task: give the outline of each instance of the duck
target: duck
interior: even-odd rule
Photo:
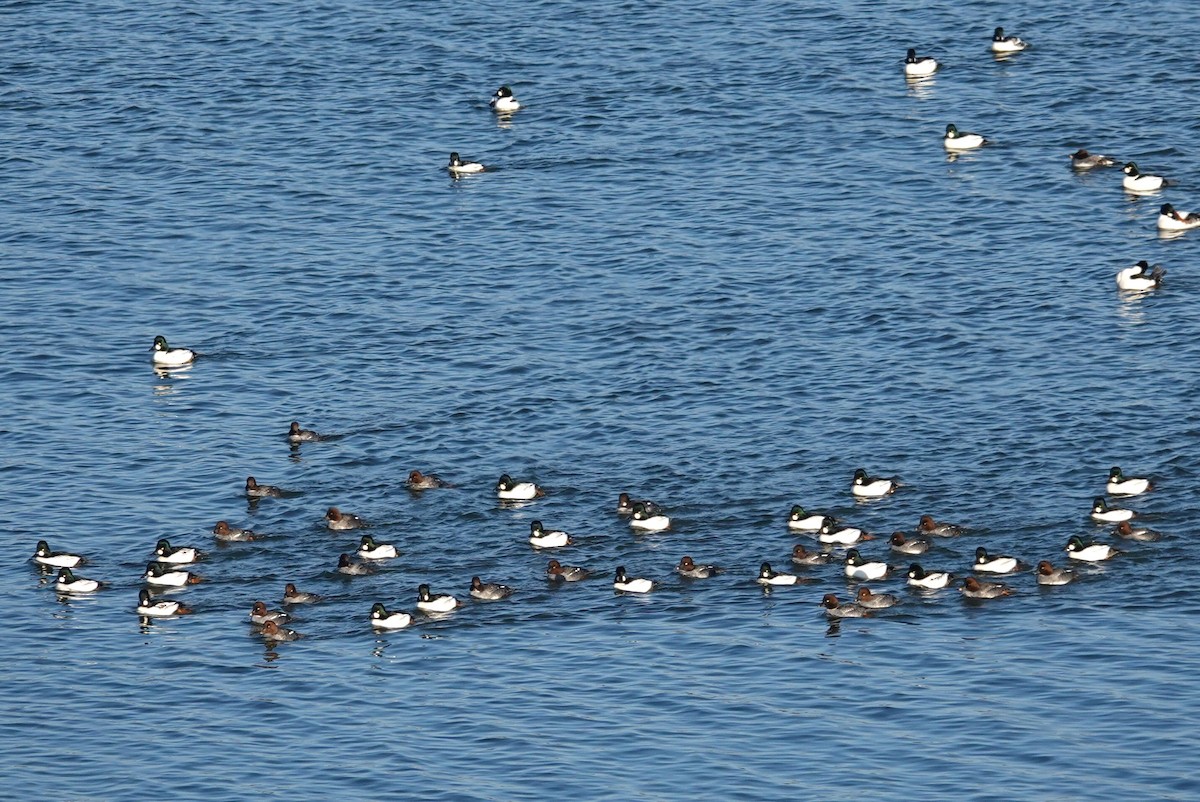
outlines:
[[[472,598],[483,600],[498,600],[503,599],[511,595],[514,590],[510,587],[502,584],[491,582],[483,582],[479,576],[472,576],[469,593]]]
[[[351,530],[364,527],[367,525],[365,521],[356,515],[343,512],[336,507],[330,507],[324,515],[328,529],[338,531],[347,530]]]
[[[258,634],[265,640],[269,642],[293,641],[301,637],[300,633],[288,628],[280,626],[276,621],[268,621],[262,625]]]
[[[298,421],[293,420],[290,424],[289,430],[286,436],[291,443],[312,442],[321,440],[322,436],[315,431],[310,429],[305,429],[301,427]]]
[[[63,593],[89,593],[99,590],[105,583],[95,580],[74,575],[70,567],[60,567],[55,584],[56,591]]]
[[[552,559],[548,561],[547,570],[547,578],[553,582],[561,581],[566,582],[572,582],[584,580],[590,575],[590,570],[578,566],[562,565],[558,560]]]
[[[827,616],[831,618],[861,618],[868,616],[868,609],[854,602],[840,604],[835,594],[828,593],[823,596],[820,604],[824,609]]]
[[[52,552],[46,540],[38,540],[32,560],[37,564],[50,567],[67,568],[75,568],[87,561],[82,555],[65,552]]]
[[[910,78],[927,77],[933,74],[940,66],[936,59],[930,56],[922,56],[918,57],[914,48],[909,48],[904,63],[905,75]]]
[[[374,567],[363,563],[353,561],[348,553],[340,554],[336,572],[348,576],[360,576],[369,575],[375,573]]]
[[[715,565],[710,564],[702,565],[698,565],[694,562],[692,557],[684,555],[675,569],[683,577],[694,579],[710,578],[722,572],[722,569]]]
[[[1110,470],[1105,490],[1111,495],[1132,496],[1141,494],[1153,489],[1153,484],[1148,478],[1142,477],[1125,476],[1119,466],[1112,466]],[[1138,264],[1145,265],[1144,261]]]
[[[1179,231],[1200,227],[1200,213],[1181,212],[1175,209],[1172,204],[1167,203],[1162,205],[1157,221],[1158,230]]]
[[[214,526],[212,532],[218,540],[229,542],[248,541],[256,540],[257,536],[251,530],[232,527],[225,520],[220,520]]]
[[[919,564],[913,562],[907,573],[908,585],[924,589],[939,589],[947,587],[954,578],[952,573],[941,571],[927,571]]]
[[[966,150],[978,148],[989,143],[984,137],[976,133],[960,132],[954,124],[948,124],[943,141],[944,147],[949,150]]]
[[[149,562],[142,577],[143,581],[149,585],[169,587],[180,587],[191,584],[199,584],[203,579],[185,570],[171,570],[169,566],[156,562]]]
[[[631,528],[646,531],[663,531],[669,528],[671,524],[669,517],[661,513],[651,513],[642,503],[638,502],[634,506],[629,524]]]
[[[889,546],[891,551],[902,554],[911,555],[919,555],[924,553],[930,548],[931,544],[929,540],[917,537],[909,538],[901,531],[895,531],[889,539]]]
[[[450,487],[449,483],[443,480],[435,474],[424,474],[420,471],[415,469],[410,471],[408,478],[405,484],[408,489],[414,491],[421,491],[431,489]]]
[[[392,630],[405,628],[411,625],[413,620],[410,614],[403,611],[389,612],[382,603],[377,602],[372,606],[370,614],[370,622],[373,628]]]
[[[864,560],[856,548],[852,548],[847,551],[844,564],[844,573],[849,578],[863,580],[876,580],[884,578],[889,573],[889,567],[886,562]]]
[[[869,587],[865,586],[860,586],[856,594],[855,601],[862,606],[869,609],[885,609],[896,605],[900,603],[899,597],[887,593],[876,594],[871,591]]]
[[[158,540],[154,552],[158,562],[169,564],[191,564],[201,559],[204,555],[194,547],[173,547],[166,538]]]
[[[928,535],[942,537],[954,537],[961,536],[965,531],[962,526],[946,522],[939,522],[929,515],[922,515],[919,520],[917,527],[917,532]]]
[[[1100,154],[1090,154],[1086,149],[1080,149],[1070,155],[1072,168],[1080,171],[1093,169],[1097,167],[1109,167],[1115,165],[1115,160],[1110,157]]]
[[[520,109],[521,105],[515,97],[510,87],[505,84],[496,90],[489,102],[489,105],[493,111],[500,113],[509,113]]]
[[[159,335],[154,338],[153,344],[149,350],[153,352],[152,360],[154,365],[166,367],[176,367],[186,365],[192,362],[196,356],[195,352],[186,348],[170,348],[165,336]]]
[[[463,162],[457,152],[451,152],[447,167],[450,172],[454,174],[466,174],[483,172],[485,168],[483,164],[476,162]]]
[[[371,560],[378,560],[395,558],[400,554],[393,544],[381,543],[377,543],[371,535],[363,535],[360,542],[360,546],[357,553],[360,558]]]
[[[1140,292],[1156,289],[1161,286],[1166,270],[1159,265],[1150,266],[1146,260],[1141,260],[1133,266],[1119,271],[1116,276],[1116,282],[1120,290]],[[1114,494],[1122,494],[1115,493],[1111,489],[1107,492]]]
[[[283,491],[278,487],[270,485],[259,485],[254,476],[247,476],[245,483],[245,495],[251,498],[280,497],[283,495]]]
[[[769,562],[762,562],[756,581],[761,585],[776,586],[795,585],[800,581],[799,577],[793,574],[780,573],[773,570]]]
[[[261,625],[269,621],[274,621],[278,623],[282,623],[288,621],[291,616],[283,611],[275,611],[269,610],[264,602],[260,600],[253,603],[249,617],[250,623]]]
[[[286,583],[282,602],[289,605],[317,603],[323,600],[321,596],[314,593],[299,591],[294,583]]]
[[[1067,584],[1076,578],[1075,572],[1065,568],[1056,568],[1048,561],[1042,560],[1037,564],[1036,571],[1036,578],[1037,584],[1050,586],[1063,585]]]
[[[458,605],[457,599],[449,594],[431,594],[429,584],[421,584],[418,588],[418,595],[417,608],[423,611],[433,613],[441,613],[453,611]]]
[[[1010,53],[1022,51],[1028,47],[1028,43],[1015,36],[1005,36],[1004,31],[1002,27],[996,27],[991,42],[991,48],[994,53]]]
[[[1132,510],[1116,507],[1109,507],[1104,498],[1099,496],[1094,498],[1090,516],[1095,520],[1103,522],[1110,522],[1114,523],[1129,520],[1133,518],[1135,514]]]
[[[973,570],[980,572],[1002,574],[1006,574],[1023,570],[1029,566],[1010,556],[989,554],[985,547],[981,546],[976,548]]]
[[[841,545],[852,545],[864,541],[874,539],[873,536],[857,528],[849,527],[839,527],[835,519],[827,515],[818,533],[818,541],[824,544]]]
[[[897,482],[891,479],[878,477],[869,477],[863,469],[859,468],[855,471],[852,482],[851,491],[854,496],[861,498],[880,498],[895,492],[898,486]]]
[[[507,474],[502,474],[497,483],[496,489],[498,498],[502,500],[530,500],[545,496],[544,490],[532,482],[516,482]]]
[[[654,582],[646,578],[630,578],[627,574],[624,566],[619,566],[616,570],[613,584],[614,590],[618,592],[643,594],[650,592],[654,586]]]
[[[652,501],[644,499],[632,499],[628,493],[623,492],[619,494],[616,512],[620,515],[632,515],[635,504],[641,504],[649,514],[654,515],[661,513],[661,506]]]
[[[530,544],[537,548],[551,548],[567,546],[572,543],[570,537],[566,532],[558,530],[545,530],[540,520],[533,520],[530,525],[530,535],[529,540]]]
[[[821,527],[826,516],[824,513],[813,513],[806,511],[804,507],[798,504],[793,505],[789,513],[788,522],[788,527],[793,530],[812,532],[818,531]]]
[[[823,552],[808,552],[802,544],[797,544],[793,547],[791,559],[794,564],[802,566],[808,566],[825,565],[830,563],[832,558],[830,554]]]
[[[1069,558],[1081,561],[1096,562],[1108,560],[1120,553],[1110,545],[1094,542],[1085,544],[1079,536],[1072,536],[1068,541],[1065,548]]]
[[[1001,583],[997,583],[982,581],[974,577],[969,576],[964,579],[963,585],[960,590],[965,598],[974,599],[991,599],[1011,595],[1012,591],[1009,587]]]
[[[166,617],[189,614],[194,611],[179,601],[164,599],[153,601],[149,590],[144,588],[139,591],[139,599],[136,613],[141,616],[148,617]]]
[[[1114,531],[1120,537],[1134,541],[1147,542],[1152,542],[1160,540],[1161,536],[1158,532],[1145,528],[1133,528],[1128,521],[1123,521],[1118,523]]]
[[[1125,175],[1122,182],[1124,189],[1134,192],[1149,192],[1161,189],[1169,183],[1161,176],[1141,173],[1135,162],[1128,162],[1122,167],[1122,171]]]

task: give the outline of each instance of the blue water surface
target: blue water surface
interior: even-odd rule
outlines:
[[[957,3],[951,9],[897,3],[6,3],[0,6],[0,798],[109,799],[1194,799],[1200,796],[1194,534],[1200,525],[1200,232],[1165,238],[1154,230],[1158,206],[1200,209],[1200,16],[1185,2]],[[1077,582],[1039,589],[1029,570],[1004,580],[1011,598],[967,603],[956,589],[921,595],[904,586],[903,569],[912,560],[888,555],[885,536],[926,514],[970,527],[919,558],[928,567],[968,574],[975,548],[1063,563],[1071,534],[1116,544],[1124,553]],[[790,571],[787,511],[798,502],[881,536],[861,548],[902,568],[875,590],[903,596],[890,612],[831,626],[817,604],[853,593],[838,561],[767,593],[752,581],[761,562]],[[134,613],[141,577],[157,540],[199,546],[204,583],[171,592],[196,614],[152,623]],[[1087,517],[1110,467],[1152,476],[1157,488],[1125,503],[1163,537],[1147,543],[1120,540]],[[358,534],[324,528],[331,505],[356,513],[403,552],[362,578],[331,571]],[[77,572],[110,586],[92,596],[62,597],[29,560],[38,539],[91,560]],[[326,598],[292,613],[301,639],[264,645],[247,612],[255,599],[277,608],[287,581]],[[1075,175],[1067,155],[1083,146],[1169,177],[1176,185],[1149,197],[1123,193],[1118,169]],[[455,593],[465,605],[390,635],[371,632],[373,602],[415,611],[417,584]],[[636,535],[614,511],[618,492],[653,498],[674,524],[667,534]],[[1143,258],[1167,269],[1164,287],[1141,297],[1118,292],[1114,276]],[[493,487],[501,472],[540,483],[547,497],[525,506],[501,507]],[[154,371],[147,350],[156,334],[202,354],[189,369]],[[899,478],[894,496],[856,503],[848,491],[855,468]],[[572,532],[575,544],[538,553],[526,542],[531,521]],[[548,558],[589,567],[594,579],[557,588],[545,581]],[[912,46],[944,67],[930,80],[906,83],[900,62]],[[948,158],[940,139],[948,122],[993,144]],[[1030,41],[1028,51],[997,60],[987,46],[996,24]],[[616,565],[660,583],[645,598],[614,594]],[[684,553],[727,570],[710,581],[683,580],[672,569]],[[456,486],[414,495],[403,486],[410,469],[435,472]],[[467,598],[472,575],[516,588],[505,602]],[[290,449],[283,435],[291,419],[334,436]],[[290,492],[249,504],[241,490],[247,474]],[[219,544],[210,533],[218,519],[266,537]],[[498,117],[486,101],[508,83],[525,107]],[[450,151],[490,169],[455,180],[445,168]]]

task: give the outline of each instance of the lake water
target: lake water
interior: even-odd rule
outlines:
[[[1197,799],[1196,574],[1200,504],[1199,232],[1163,239],[1153,225],[1160,203],[1200,208],[1200,83],[1194,56],[1200,20],[1188,2],[1088,2],[1066,6],[964,2],[947,11],[898,3],[216,3],[175,7],[114,1],[91,4],[12,2],[0,7],[0,182],[0,373],[4,644],[0,691],[0,797],[14,799],[863,799]],[[817,604],[825,592],[852,593],[839,564],[804,571],[812,581],[766,593],[753,582],[760,561],[791,568],[787,511],[798,502],[885,536],[927,514],[972,528],[919,560],[966,574],[976,547],[1061,565],[1068,536],[1118,541],[1087,514],[1112,465],[1155,477],[1157,489],[1128,503],[1163,540],[1117,543],[1125,553],[1064,588],[1039,589],[1029,571],[1007,578],[1013,597],[967,604],[956,589],[917,595],[898,577],[871,585],[904,597],[897,609],[831,628]],[[132,611],[157,538],[204,548],[203,584],[173,592],[197,613],[146,625]],[[413,611],[419,582],[464,598],[472,574],[516,587],[516,595],[380,636],[367,625],[373,602]],[[358,514],[404,553],[371,576],[345,581],[330,571],[359,538],[323,528],[330,504]],[[267,647],[246,621],[254,599],[277,605],[288,580],[327,598],[294,614],[301,640]],[[112,583],[94,596],[62,598],[28,560],[38,538],[91,558],[78,573]],[[1066,156],[1084,146],[1178,181],[1158,196],[1126,195],[1117,169],[1075,175]],[[614,510],[619,491],[659,501],[674,519],[669,533],[636,536]],[[1141,258],[1167,267],[1165,286],[1149,296],[1121,296],[1113,276]],[[203,354],[190,369],[157,374],[146,351],[157,333]],[[904,481],[894,497],[855,504],[848,487],[855,467]],[[545,499],[502,509],[493,488],[502,472],[544,485]],[[993,145],[949,160],[940,140],[947,122],[988,135]],[[539,554],[525,540],[533,518],[574,533],[575,546]],[[945,62],[933,80],[908,85],[900,65],[908,46]],[[610,577],[618,564],[661,582],[647,597],[614,595]],[[554,589],[544,580],[549,556],[593,569],[595,579]],[[987,43],[996,24],[1034,43],[1012,59],[994,60]],[[682,582],[671,570],[684,553],[728,569],[712,580]],[[217,544],[210,531],[220,518],[268,535],[254,543]],[[410,469],[437,472],[457,487],[412,495],[402,484]],[[282,435],[291,419],[337,437],[291,450]],[[241,488],[248,474],[292,493],[248,505]],[[506,82],[526,108],[498,119],[486,100]],[[444,168],[451,150],[493,169],[454,181]],[[868,558],[887,556],[883,538],[862,546]]]

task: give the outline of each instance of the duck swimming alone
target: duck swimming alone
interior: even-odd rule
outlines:
[[[61,567],[56,578],[55,589],[61,593],[89,593],[99,590],[106,583],[83,577],[76,577],[70,567]]]
[[[1128,509],[1108,506],[1104,498],[1099,496],[1094,498],[1090,515],[1096,521],[1115,523],[1132,519],[1136,515],[1133,511]]]
[[[307,604],[320,602],[322,598],[320,595],[308,592],[299,591],[294,583],[286,583],[282,602],[289,605],[300,604]]]
[[[965,598],[974,599],[991,599],[1011,595],[1012,591],[1009,587],[1001,583],[986,582],[973,577],[966,577],[960,590]]]
[[[915,78],[931,76],[940,66],[936,59],[930,56],[917,56],[915,49],[909,47],[904,63],[904,68],[906,77]]]
[[[194,547],[173,547],[166,538],[158,540],[154,553],[158,562],[169,564],[188,564],[196,562],[203,557],[202,553]]]
[[[373,627],[380,629],[393,630],[405,628],[411,625],[413,619],[409,613],[403,611],[389,612],[382,603],[377,602],[372,606],[370,614],[370,622]]]
[[[154,365],[164,367],[177,367],[191,363],[196,355],[194,351],[186,348],[170,348],[164,336],[159,335],[154,338],[153,344],[149,350],[153,352],[152,361]]]
[[[1124,189],[1134,192],[1143,192],[1156,191],[1167,185],[1167,180],[1160,176],[1141,173],[1135,162],[1128,162],[1123,166],[1122,171],[1125,175],[1122,182]]]
[[[919,520],[917,527],[917,531],[923,534],[940,537],[954,537],[961,536],[965,531],[963,527],[958,525],[946,522],[939,522],[929,515],[922,515]]]
[[[371,560],[376,560],[391,559],[396,557],[400,554],[393,544],[383,543],[377,543],[371,535],[363,535],[360,541],[360,546],[357,553],[360,558]]]
[[[318,441],[323,438],[316,431],[309,429],[303,429],[300,425],[298,421],[291,421],[287,437],[290,443],[313,442]]]
[[[75,568],[86,561],[81,555],[64,552],[52,552],[46,540],[38,540],[32,560],[37,564],[50,567],[67,568]]]
[[[795,585],[800,581],[798,576],[792,574],[780,573],[773,570],[769,562],[762,562],[756,581],[760,584],[772,586],[782,586]]]
[[[876,580],[884,578],[889,573],[889,567],[885,561],[866,561],[854,547],[847,551],[844,564],[844,573],[849,578],[863,580]]]
[[[1156,225],[1158,229],[1168,231],[1179,231],[1192,229],[1200,226],[1200,213],[1181,212],[1175,209],[1172,204],[1162,204]]]
[[[520,109],[521,105],[517,100],[509,86],[503,85],[496,90],[489,102],[489,105],[492,110],[499,113],[509,113]]]
[[[616,592],[642,594],[650,592],[653,588],[654,584],[652,580],[645,578],[630,578],[627,574],[624,566],[619,566],[616,570],[613,587]]]
[[[895,531],[889,539],[889,546],[892,551],[897,553],[909,555],[916,555],[923,554],[930,548],[931,544],[929,540],[917,537],[910,538],[900,531]]]
[[[1076,578],[1075,572],[1065,568],[1056,568],[1048,561],[1043,560],[1038,563],[1036,570],[1036,580],[1039,585],[1055,586],[1068,584]]]
[[[1071,536],[1065,548],[1069,558],[1081,561],[1096,562],[1107,560],[1116,556],[1119,552],[1109,545],[1095,542],[1085,544],[1079,536]]]
[[[431,594],[429,584],[421,584],[418,588],[417,608],[425,612],[440,613],[449,612],[455,609],[458,605],[456,598],[449,594]]]
[[[1105,490],[1111,495],[1132,496],[1144,493],[1152,489],[1153,485],[1149,479],[1144,477],[1126,477],[1119,466],[1113,466],[1110,470]],[[1138,263],[1144,266],[1145,261]]]
[[[877,477],[869,477],[864,470],[860,468],[855,471],[852,482],[851,491],[854,496],[861,498],[881,498],[896,491],[898,484],[892,479]]]
[[[168,617],[189,614],[194,611],[180,602],[167,599],[161,599],[153,602],[149,591],[144,588],[139,591],[139,601],[135,611],[139,616],[152,617]]]
[[[552,559],[548,562],[547,569],[547,578],[552,582],[574,582],[584,580],[590,575],[590,571],[582,567],[567,565],[563,565],[557,560]]]
[[[855,602],[840,604],[835,594],[829,593],[824,595],[820,603],[828,617],[837,619],[844,618],[861,618],[868,616],[868,609]]]
[[[245,483],[245,496],[252,498],[279,497],[283,496],[283,491],[279,488],[275,486],[258,484],[254,476],[247,476]]]
[[[788,523],[788,527],[793,530],[813,532],[820,529],[826,516],[824,513],[811,513],[805,510],[805,508],[797,504],[792,507],[789,514]]]
[[[868,586],[860,586],[856,594],[855,601],[862,606],[869,609],[885,609],[896,605],[900,603],[900,598],[894,595],[883,593],[879,594],[873,593]]]
[[[947,587],[953,579],[953,575],[949,572],[939,571],[926,571],[918,563],[913,563],[907,572],[908,584],[912,586],[924,589],[939,589]]]
[[[1116,276],[1116,282],[1120,290],[1143,292],[1155,289],[1161,286],[1163,277],[1166,271],[1159,265],[1150,266],[1146,260],[1141,260],[1133,266],[1119,271]],[[1108,493],[1116,495],[1124,495],[1108,489]]]
[[[796,544],[793,548],[791,560],[794,564],[802,566],[812,566],[829,564],[832,558],[830,554],[823,552],[808,552],[802,544]]]
[[[497,483],[496,490],[498,499],[509,501],[514,500],[530,500],[545,496],[544,490],[532,482],[516,482],[507,474],[502,474]]]
[[[483,172],[485,168],[483,164],[475,162],[463,162],[457,152],[452,152],[447,167],[450,172],[456,174],[470,174]]]
[[[405,484],[408,489],[414,491],[420,491],[439,488],[449,487],[450,485],[435,474],[424,474],[418,470],[411,470]]]
[[[1110,157],[1100,154],[1090,154],[1086,149],[1080,149],[1071,155],[1071,164],[1072,168],[1080,171],[1090,170],[1099,167],[1109,167],[1115,165],[1115,160]]]
[[[991,42],[991,48],[994,53],[1012,53],[1022,51],[1028,47],[1028,43],[1015,36],[1006,36],[1002,27],[996,27]]]
[[[329,507],[324,517],[325,517],[327,528],[331,530],[338,531],[351,530],[368,526],[364,520],[353,514],[343,512],[336,507]]]
[[[960,132],[954,124],[948,124],[944,135],[943,144],[946,149],[958,151],[979,148],[989,142],[981,135],[968,132]]]
[[[692,557],[688,556],[683,556],[675,570],[682,576],[693,579],[712,578],[723,571],[717,565],[699,565],[694,562]]]
[[[257,536],[251,530],[232,527],[225,521],[221,520],[216,523],[212,531],[213,535],[219,540],[228,542],[249,541],[256,539]]]
[[[646,531],[663,531],[669,528],[671,524],[670,518],[664,514],[648,511],[643,503],[638,502],[633,505],[633,509],[629,524],[631,528]]]
[[[491,582],[483,582],[479,576],[472,576],[469,593],[472,598],[483,600],[499,600],[510,596],[513,592],[512,588],[502,584]]]
[[[555,530],[545,530],[540,520],[533,520],[530,525],[530,533],[529,540],[530,544],[537,548],[553,548],[566,546],[571,544],[570,536],[565,531]]]

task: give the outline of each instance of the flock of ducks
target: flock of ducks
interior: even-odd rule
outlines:
[[[902,576],[916,593],[935,593],[954,586],[966,600],[995,599],[1013,594],[1011,585],[983,578],[1013,576],[1032,569],[1030,563],[977,546],[972,564],[959,576],[949,570],[926,568],[914,560],[934,548],[934,539],[948,541],[968,533],[964,527],[922,516],[912,532],[896,531],[887,539],[888,554],[868,557],[859,549],[877,537],[827,514],[792,506],[786,525],[795,535],[812,538],[819,547],[811,551],[801,542],[792,547],[791,563],[798,572],[841,563],[843,578],[856,584],[853,600],[843,603],[833,591],[825,594],[819,604],[829,619],[862,618],[902,603],[897,595],[873,591],[868,584]],[[195,612],[184,602],[155,595],[171,589],[180,589],[203,581],[189,569],[208,556],[195,546],[178,546],[159,538],[144,572],[134,612],[145,619],[173,618]],[[376,630],[399,630],[414,625],[417,613],[433,619],[449,614],[464,604],[452,594],[433,592],[427,583],[417,586],[414,612],[389,608],[382,602],[373,603],[364,623]],[[296,606],[321,602],[322,596],[300,590],[289,581],[281,598],[285,609],[271,610],[263,600],[250,602],[248,621],[268,644],[301,637],[286,625]],[[107,583],[74,573],[86,560],[83,555],[52,550],[46,540],[39,541],[30,560],[42,570],[56,571],[54,589],[67,597],[101,591]],[[362,533],[356,554],[340,553],[334,573],[346,577],[371,575],[385,562],[401,556],[395,545],[378,541],[368,532]],[[615,510],[636,534],[663,532],[672,528],[671,518],[659,504],[620,493]],[[1129,540],[1150,541],[1159,539],[1158,533],[1132,526],[1133,510],[1110,505],[1104,496],[1095,497],[1089,516],[1099,524],[1116,524],[1115,535]],[[519,481],[504,473],[494,487],[497,502],[506,507],[522,507],[546,496],[545,490],[533,481]],[[902,487],[897,479],[871,476],[858,468],[849,483],[850,494],[858,501],[882,500]],[[1071,536],[1063,547],[1068,559],[1085,564],[1108,561],[1121,553],[1111,545]],[[1154,489],[1149,478],[1126,476],[1119,467],[1111,468],[1105,488],[1108,496],[1132,498]],[[575,544],[568,532],[548,528],[536,519],[530,523],[528,542],[537,554]],[[631,575],[622,564],[611,574],[614,593],[641,596],[661,586],[661,580]],[[811,583],[815,578],[777,570],[763,560],[753,581],[768,589]],[[594,576],[590,569],[549,558],[544,576],[550,584],[581,582]],[[706,579],[728,572],[717,564],[697,563],[691,555],[683,555],[673,570],[684,582]],[[490,602],[510,598],[513,587],[472,576],[466,593],[475,601]],[[1042,559],[1032,568],[1039,586],[1065,585],[1076,579],[1077,572]],[[190,349],[170,348],[162,335],[154,340],[154,365],[188,365],[197,356]],[[337,532],[370,528],[370,524],[358,516],[329,506],[324,517],[327,529]],[[413,493],[454,486],[437,476],[412,470],[405,485]],[[257,534],[219,521],[211,530],[218,542],[255,541]],[[247,476],[244,495],[251,500],[284,497],[287,492]],[[326,437],[293,421],[285,437],[293,447],[323,441]],[[888,555],[908,562],[907,568],[889,563]]]
[[[969,572],[960,578],[948,570],[928,570],[916,561],[900,569],[881,557],[869,560],[857,547],[876,538],[829,515],[794,506],[788,516],[788,529],[815,540],[820,548],[812,552],[799,543],[793,547],[791,561],[797,570],[833,564],[840,548],[843,577],[854,582],[877,582],[899,574],[918,592],[935,592],[955,586],[966,600],[995,599],[1013,594],[1011,585],[981,578],[1015,575],[1031,569],[1030,564],[1011,556],[992,553],[978,545]],[[193,546],[177,547],[160,538],[144,573],[135,612],[145,618],[176,617],[194,612],[184,602],[154,596],[168,588],[182,588],[202,580],[187,569],[206,556]],[[32,561],[41,568],[58,571],[53,587],[61,594],[89,594],[101,590],[106,583],[73,573],[85,560],[82,555],[52,551],[46,541],[38,541]],[[889,554],[912,559],[932,549],[934,539],[957,538],[965,533],[965,528],[924,515],[913,532],[896,531],[887,539]],[[902,603],[898,595],[876,592],[864,583],[856,588],[853,600],[844,603],[831,591],[819,603],[829,619],[861,618]],[[362,534],[356,555],[340,554],[335,572],[348,577],[372,574],[380,563],[400,556],[394,544],[377,542],[371,534]],[[635,532],[662,532],[671,528],[671,519],[660,506],[648,500],[634,500],[622,492],[616,510]],[[250,605],[249,621],[268,642],[292,640],[300,635],[286,626],[292,614],[257,600]],[[1110,506],[1103,496],[1096,496],[1090,513],[1093,521],[1117,525],[1114,534],[1127,540],[1158,540],[1158,533],[1132,526],[1133,510]],[[1143,260],[1117,274],[1120,289],[1141,292],[1159,287],[1166,270]],[[505,473],[495,486],[496,499],[505,505],[523,505],[543,497],[546,491],[531,481],[517,481]],[[860,468],[851,479],[850,492],[858,500],[881,499],[894,493],[901,485],[896,479],[870,476]],[[1113,546],[1072,536],[1063,547],[1069,560],[1087,563],[1106,561],[1121,553]],[[433,593],[427,584],[418,585],[414,608],[426,616],[446,615],[462,605],[452,594]],[[172,348],[160,334],[150,347],[156,369],[189,366],[198,354],[189,348]],[[366,621],[377,630],[404,629],[415,623],[414,614],[375,602]],[[1123,188],[1132,193],[1158,192],[1172,183],[1160,176],[1142,173],[1134,161],[1123,165]],[[1150,479],[1125,476],[1119,467],[1111,468],[1105,492],[1116,497],[1135,497],[1152,489]],[[535,520],[530,523],[529,544],[538,551],[572,546],[572,536]],[[612,586],[618,595],[651,593],[660,583],[652,578],[631,576],[623,565],[615,568]],[[977,149],[990,143],[984,136],[947,125],[943,142],[946,151],[956,152]],[[1165,232],[1200,227],[1200,214],[1183,213],[1164,203],[1156,225]],[[1066,585],[1077,577],[1076,572],[1041,559],[1032,570],[1040,586]],[[499,601],[514,594],[511,587],[472,576],[467,593],[477,601]],[[754,581],[768,589],[813,581],[796,573],[779,572],[764,560]],[[589,569],[550,559],[545,572],[550,583],[574,583],[593,576]],[[686,581],[701,580],[725,573],[725,569],[683,556],[673,570]],[[942,66],[936,59],[909,49],[903,66],[907,78],[929,78]],[[365,529],[370,525],[358,516],[330,506],[324,517],[330,531]],[[1080,149],[1070,157],[1073,169],[1082,171],[1115,166],[1114,158]],[[1025,50],[1029,44],[997,27],[990,42],[993,53],[1005,56]],[[488,103],[493,112],[508,115],[522,108],[509,86],[501,86]],[[219,521],[212,530],[216,540],[227,542],[255,540],[255,533]],[[416,492],[452,486],[436,476],[413,470],[405,485]],[[248,476],[245,483],[245,495],[253,500],[284,496],[284,491]],[[287,608],[320,602],[321,597],[286,584],[282,602]],[[293,421],[286,436],[292,445],[321,441],[324,436]],[[447,166],[452,175],[480,173],[488,169],[481,163],[462,160],[454,151]]]
[[[1135,292],[1146,292],[1160,287],[1166,271],[1157,265],[1152,267],[1142,260],[1133,267],[1120,270],[1115,279],[1120,289]],[[1137,164],[1131,161],[1123,165],[1123,189],[1134,194],[1152,194],[1170,186],[1173,182],[1161,176],[1141,172]],[[1163,232],[1180,232],[1200,227],[1200,213],[1179,211],[1170,203],[1163,203],[1155,224]],[[943,147],[952,153],[973,150],[989,144],[989,140],[977,133],[961,131],[953,124],[948,124],[943,139]],[[918,56],[915,49],[909,48],[904,64],[905,76],[917,80],[931,77],[942,65],[932,56]],[[1117,165],[1117,161],[1110,156],[1090,153],[1084,149],[1080,149],[1071,155],[1071,167],[1079,172]],[[991,50],[1000,57],[1006,57],[1027,49],[1028,43],[1016,36],[1006,36],[1002,27],[996,27],[991,42]]]

